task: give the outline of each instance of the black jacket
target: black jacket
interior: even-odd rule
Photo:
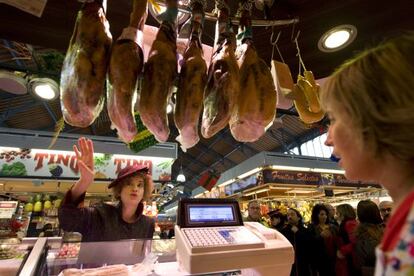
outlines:
[[[295,254],[295,262],[292,266],[291,276],[304,276],[311,275],[311,267],[310,256],[312,253],[311,245],[312,247],[312,238],[309,230],[302,225],[298,226],[299,230],[295,233],[291,230],[292,226],[288,224],[281,231],[284,236],[290,241],[294,248]]]
[[[124,239],[152,239],[155,225],[155,220],[142,214],[143,206],[141,203],[137,210],[138,217],[136,221],[132,223],[125,222],[122,218],[122,209],[121,205],[115,206],[105,204],[95,207],[79,208],[78,205],[84,200],[85,194],[81,196],[75,201],[72,200],[71,190],[69,190],[64,199],[58,213],[59,222],[62,229],[66,231],[77,232],[82,233],[82,242],[103,241],[112,241]]]

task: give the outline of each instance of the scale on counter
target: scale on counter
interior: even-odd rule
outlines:
[[[177,211],[176,239],[177,247],[177,260],[181,268],[189,273],[193,274],[235,270],[237,269],[248,270],[255,275],[273,275],[276,268],[280,275],[289,275],[293,259],[293,249],[288,240],[281,233],[255,222],[243,222],[238,202],[231,199],[188,199],[180,199]]]

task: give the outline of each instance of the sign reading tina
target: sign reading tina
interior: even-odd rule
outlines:
[[[0,147],[0,177],[44,177],[67,178],[75,178],[79,177],[79,170],[76,156],[73,152],[63,151],[44,150],[32,149],[20,149]],[[114,179],[119,171],[126,166],[136,164],[142,164],[148,166],[152,175],[155,180],[166,181],[171,180],[171,166],[174,160],[170,158],[149,157],[129,155],[115,155],[96,153],[94,155],[95,173],[95,177],[101,179]]]

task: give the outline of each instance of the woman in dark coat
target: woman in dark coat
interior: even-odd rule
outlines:
[[[152,193],[153,187],[153,183],[151,177],[148,173],[148,167],[142,165],[138,165],[127,166],[119,171],[117,179],[110,183],[108,187],[113,189],[114,196],[120,202],[115,206],[107,204],[102,204],[96,207],[83,207],[83,203],[87,189],[93,183],[95,174],[94,170],[93,145],[92,141],[81,137],[78,142],[79,148],[74,145],[74,149],[77,159],[77,163],[80,173],[80,178],[70,189],[66,194],[58,213],[59,223],[63,230],[71,232],[78,232],[82,234],[82,241],[111,241],[125,239],[151,239],[153,235],[155,222],[153,218],[148,217],[142,214],[144,206],[143,201],[149,199]]]
[[[314,244],[312,257],[312,263],[314,274],[318,273],[318,275],[323,276],[328,276],[335,275],[335,269],[337,245],[337,240],[338,228],[334,225],[330,224],[328,220],[328,216],[329,212],[326,206],[322,204],[317,204],[312,208],[311,225],[310,223],[309,228]]]
[[[287,213],[287,217],[288,223],[282,231],[282,234],[290,241],[294,248],[295,254],[295,261],[293,265],[292,264],[291,276],[305,276],[312,275],[311,272],[310,254],[312,254],[311,246],[312,244],[311,240],[311,236],[308,229],[304,227],[302,215],[295,208],[290,208]]]

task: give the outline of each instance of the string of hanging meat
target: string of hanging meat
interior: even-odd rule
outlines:
[[[167,8],[165,12],[159,15],[162,22],[155,39],[150,50],[147,62],[144,66],[144,71],[141,94],[137,103],[140,116],[143,123],[159,142],[163,142],[167,141],[170,131],[168,123],[168,119],[166,110],[167,104],[171,96],[173,85],[177,75],[176,36],[177,22],[176,22],[178,11],[177,4],[177,0],[166,0]]]
[[[61,107],[64,120],[70,125],[80,127],[89,127],[99,115],[104,105],[104,87],[109,58],[112,37],[109,30],[109,24],[105,16],[105,12],[103,6],[103,0],[96,0],[96,1],[84,3],[77,17],[74,30],[70,42],[62,67],[60,84],[61,92]]]
[[[112,49],[108,74],[109,83],[107,93],[107,104],[108,112],[113,128],[117,129],[117,132],[120,139],[127,143],[133,140],[137,132],[136,124],[134,114],[134,108],[136,97],[138,78],[142,71],[144,62],[143,45],[143,33],[144,25],[147,15],[147,0],[133,0],[133,10],[130,15],[130,22],[128,27],[124,28],[122,33],[114,45]]]
[[[226,0],[216,0],[216,10],[218,10],[218,19],[216,25],[216,30],[214,52],[212,56],[208,72],[208,76],[207,85],[204,92],[204,109],[202,119],[201,135],[208,139],[227,126],[229,120],[234,108],[234,104],[239,92],[239,70],[235,56],[235,35],[230,26],[229,14],[230,10]]]
[[[238,65],[240,69],[240,92],[237,98],[234,111],[231,116],[230,123],[230,129],[233,136],[237,141],[244,142],[253,142],[259,139],[273,123],[276,112],[276,104],[277,98],[275,88],[270,70],[264,61],[258,55],[253,44],[252,36],[251,11],[252,2],[245,0],[240,2],[240,6],[239,10],[240,16],[240,20],[239,31],[237,37],[237,44],[236,56]]]
[[[183,56],[183,61],[180,73],[178,90],[176,96],[176,102],[174,116],[174,121],[179,133],[176,139],[184,149],[191,148],[199,142],[199,136],[198,131],[199,119],[203,105],[203,94],[207,78],[207,65],[203,58],[203,52],[201,38],[204,21],[204,11],[206,4],[206,0],[193,0],[189,2],[192,11],[191,24],[191,35],[187,47]]]

